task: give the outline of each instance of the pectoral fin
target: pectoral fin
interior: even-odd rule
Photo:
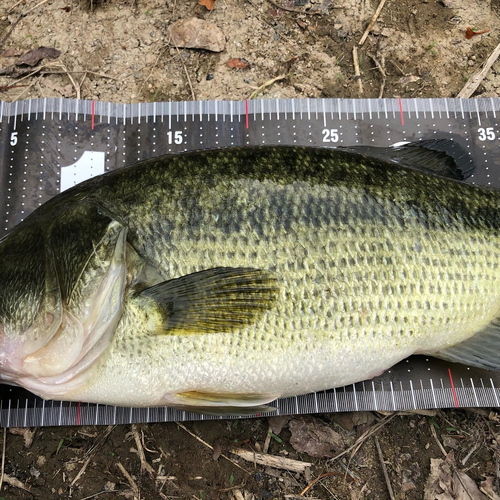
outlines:
[[[140,296],[153,299],[161,308],[163,321],[156,333],[181,334],[220,333],[233,331],[254,322],[274,305],[279,291],[278,278],[272,273],[258,269],[220,267],[194,273],[153,286],[143,291]]]
[[[215,415],[254,415],[276,411],[276,408],[267,405],[265,404],[275,400],[278,396],[269,394],[219,393],[213,393],[197,391],[191,391],[187,392],[174,394],[167,394],[164,399],[166,405],[187,411]]]

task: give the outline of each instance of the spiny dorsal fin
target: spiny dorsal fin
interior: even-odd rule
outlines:
[[[473,366],[484,369],[496,370],[500,370],[500,318],[497,318],[484,329],[471,338],[445,350],[432,354],[433,356],[453,362]]]
[[[345,147],[338,148],[370,157],[391,162],[401,166],[426,173],[457,180],[464,180],[470,177],[474,172],[475,165],[457,142],[447,139],[439,139],[437,140],[427,140],[390,147],[360,146]]]
[[[177,334],[223,333],[230,332],[254,322],[273,306],[276,300],[279,289],[277,277],[273,273],[258,269],[219,267],[194,273],[161,283],[142,291],[141,295],[155,300],[162,310],[164,321],[160,333]]]

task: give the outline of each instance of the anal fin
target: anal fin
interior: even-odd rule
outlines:
[[[438,352],[429,354],[438,358],[453,362],[485,369],[494,370],[500,370],[500,318],[497,318],[485,328],[469,339],[453,346]]]
[[[188,391],[188,392],[173,394],[167,394],[164,399],[166,405],[186,411],[220,416],[229,415],[257,415],[270,412],[275,412],[276,408],[265,404],[275,400],[279,396],[268,394],[220,393],[213,393],[198,391]]]

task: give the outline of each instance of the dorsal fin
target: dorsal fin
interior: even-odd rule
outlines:
[[[340,149],[360,154],[377,159],[391,162],[404,167],[430,174],[462,181],[467,179],[474,173],[475,167],[474,163],[457,142],[446,139],[426,140],[410,143],[404,143],[389,147],[362,146],[340,147]]]

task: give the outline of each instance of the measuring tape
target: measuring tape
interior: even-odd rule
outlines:
[[[500,132],[496,117],[500,110],[500,98],[482,99],[325,99],[173,102],[126,104],[60,99],[39,99],[10,103],[0,102],[0,238],[40,205],[59,193],[84,180],[151,157],[177,152],[250,145],[286,145],[331,147],[366,146],[390,146],[398,143],[449,139],[447,153],[474,167],[466,182],[500,188]],[[421,356],[414,356],[400,363],[379,377],[343,388],[279,400],[270,405],[277,407],[277,415],[342,411],[401,410],[453,407],[500,406],[500,373],[468,367]],[[166,408],[121,408],[112,406],[43,400],[22,389],[0,385],[0,426],[89,425],[215,419],[220,417],[202,415]]]

